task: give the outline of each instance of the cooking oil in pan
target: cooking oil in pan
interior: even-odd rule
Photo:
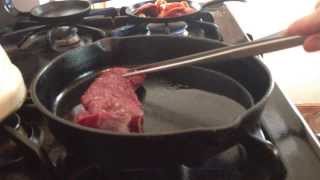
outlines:
[[[143,103],[145,121],[144,122],[144,128],[145,132],[161,132],[206,127],[212,127],[223,126],[233,122],[236,118],[246,110],[244,107],[235,101],[223,96],[206,91],[179,84],[174,84],[168,81],[162,80],[157,81],[145,81],[144,86],[146,93]]]

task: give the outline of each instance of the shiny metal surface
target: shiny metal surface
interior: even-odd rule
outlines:
[[[308,126],[303,118],[290,101],[282,93],[277,86],[276,86],[270,97],[271,97],[262,116],[262,125],[269,138],[278,149],[282,161],[286,167],[287,171],[287,180],[299,180],[303,179],[314,180],[318,180],[320,176],[320,162],[319,143],[314,134]]]

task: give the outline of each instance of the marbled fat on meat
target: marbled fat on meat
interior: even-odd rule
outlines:
[[[144,80],[144,76],[136,76],[125,78],[121,76],[128,70],[125,68],[116,67],[105,70],[98,78],[97,77],[82,96],[81,101],[83,108],[80,113],[76,114],[74,118],[75,122],[82,125],[95,128],[103,129],[111,131],[124,133],[131,132],[143,132],[143,113],[142,106],[135,92],[136,89],[141,86]]]

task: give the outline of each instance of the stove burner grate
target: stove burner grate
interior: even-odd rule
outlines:
[[[184,36],[188,36],[189,34],[188,30],[187,29],[188,26],[186,22],[180,21],[179,22],[165,23],[151,23],[146,26],[147,30],[148,30],[147,35],[163,34],[170,35]]]
[[[37,125],[30,123],[29,124],[30,120],[31,114],[28,115],[28,113],[34,113],[34,111],[30,111],[29,109],[25,108],[24,113],[18,113],[14,114],[8,118],[5,122],[5,126],[8,126],[12,128],[18,133],[24,136],[27,136],[31,142],[36,143],[34,144],[42,145],[44,141],[44,136],[43,132]],[[1,133],[0,136],[0,169],[5,168],[7,168],[11,166],[15,166],[19,164],[23,161],[24,157],[20,152],[19,147],[11,140],[9,138],[6,134]]]
[[[55,27],[48,31],[48,40],[51,48],[56,51],[59,52],[64,52],[71,49],[86,45],[92,42],[93,40],[91,36],[86,35],[80,36],[78,32],[78,28],[76,27],[65,26],[61,26],[59,27]]]
[[[283,166],[279,166],[279,160],[274,156],[265,156],[260,153],[272,154],[263,151],[267,150],[256,145],[255,154],[251,150],[247,150],[247,145],[237,145],[207,160],[203,164],[197,165],[174,165],[170,167],[148,168],[113,169],[100,165],[83,160],[80,158],[71,156],[70,154],[58,162],[57,166],[61,177],[63,177],[69,180],[85,180],[89,179],[94,180],[151,180],[214,180],[243,180],[241,179],[252,180],[260,179],[267,180],[282,180],[285,176],[285,171]]]

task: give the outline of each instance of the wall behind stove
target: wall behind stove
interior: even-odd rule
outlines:
[[[307,53],[300,47],[290,49],[269,54],[265,54],[264,62],[270,69],[275,79],[280,87],[295,104],[314,103],[320,103],[320,53]],[[245,32],[250,32],[256,38],[262,37],[271,33],[279,31],[286,28],[291,23],[298,18],[310,13],[314,8],[317,0],[248,0],[248,2],[244,4],[233,2],[226,3]]]

